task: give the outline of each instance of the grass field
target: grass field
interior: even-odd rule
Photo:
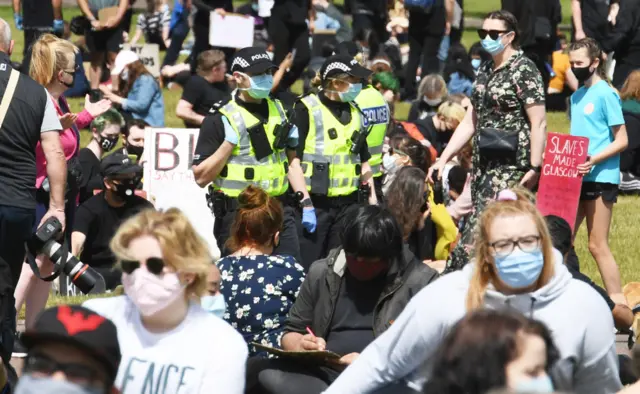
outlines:
[[[614,219],[611,231],[610,245],[619,264],[624,284],[633,281],[640,281],[640,273],[636,268],[637,261],[640,260],[640,248],[635,243],[634,233],[637,226],[636,218],[640,217],[639,199],[635,197],[621,197],[614,210]],[[586,232],[583,227],[576,240],[576,247],[581,263],[583,271],[597,282],[602,283],[596,266],[587,249]],[[465,15],[481,18],[484,14],[500,7],[500,1],[494,0],[465,0]],[[166,123],[167,127],[183,127],[182,123],[175,115],[175,108],[182,92],[165,90]],[[548,118],[548,131],[566,133],[569,129],[569,124],[565,114],[555,113],[549,113]],[[23,44],[23,33],[14,29],[13,32],[16,43],[12,59],[19,62],[22,58]],[[463,43],[468,47],[479,39],[474,31],[466,31],[463,37]],[[0,16],[13,26],[12,11],[10,7],[0,7]],[[563,22],[570,23],[570,0],[562,0],[563,14]],[[406,118],[409,107],[408,103],[399,103],[396,113],[399,119]],[[81,13],[76,8],[66,8],[64,14],[66,20]],[[73,110],[78,112],[82,108],[83,100],[73,98],[70,103]],[[76,303],[82,302],[86,297],[75,297],[63,301]],[[82,139],[82,146],[86,145],[90,137],[87,132],[83,132]],[[58,303],[62,301],[58,298],[51,298],[50,303]]]

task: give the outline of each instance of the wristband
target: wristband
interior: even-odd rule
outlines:
[[[536,173],[540,174],[542,169],[542,166],[532,166],[531,165],[530,170],[532,170]]]
[[[313,203],[310,197],[305,199],[300,201],[300,205],[304,208],[311,208],[313,207]]]

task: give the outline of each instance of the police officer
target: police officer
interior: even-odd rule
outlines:
[[[372,127],[367,138],[367,142],[371,156],[369,160],[373,174],[376,193],[378,198],[382,198],[382,151],[387,128],[390,121],[390,113],[388,104],[380,92],[374,87],[370,83],[369,79],[363,79],[364,88],[356,98],[355,102],[365,115],[365,124]],[[350,56],[359,61],[361,65],[364,61],[364,57],[354,42],[345,41],[339,44],[336,48],[336,53]]]
[[[295,151],[298,145],[298,130],[289,122],[281,102],[270,97],[273,81],[272,74],[277,67],[262,48],[250,47],[238,51],[230,68],[238,87],[237,93],[227,103],[217,103],[203,122],[195,151],[193,172],[197,183],[202,187],[209,185],[209,201],[215,216],[214,234],[223,256],[231,253],[223,246],[229,236],[238,203],[237,196],[250,184],[260,186],[271,196],[281,198],[285,213],[284,224],[275,253],[292,255],[300,261],[300,248],[295,220],[295,209],[288,198],[289,185],[305,199],[309,197],[301,167]],[[310,231],[315,230],[315,215],[310,208],[306,208],[304,226]]]
[[[298,128],[300,137],[298,148],[298,157],[301,161],[307,187],[312,197],[302,201],[303,207],[314,207],[317,220],[317,231],[302,231],[300,240],[303,266],[308,267],[314,261],[327,255],[328,251],[340,244],[339,236],[346,211],[369,199],[369,203],[376,204],[375,193],[369,193],[373,185],[371,168],[369,162],[370,156],[366,140],[368,130],[363,121],[362,112],[354,101],[362,89],[362,79],[367,78],[371,72],[359,64],[353,57],[346,55],[334,55],[326,60],[312,84],[320,87],[320,92],[303,97],[296,103],[294,121]]]

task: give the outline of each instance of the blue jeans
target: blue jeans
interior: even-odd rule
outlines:
[[[16,316],[14,294],[15,287],[20,276],[25,254],[25,242],[31,238],[35,214],[35,210],[4,205],[0,205],[0,319],[0,355],[5,364],[9,363],[13,349],[14,336],[16,328]]]

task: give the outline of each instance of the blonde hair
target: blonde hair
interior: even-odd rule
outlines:
[[[334,79],[344,79],[349,78],[350,75],[346,73],[342,73],[335,75],[330,78],[323,80],[320,74],[320,72],[317,72],[311,82],[311,86],[315,88],[323,87],[323,88],[328,86]]]
[[[446,101],[439,106],[437,114],[448,120],[454,120],[461,123],[466,114],[466,111],[463,106],[457,103],[450,101]]]
[[[70,42],[59,38],[51,34],[43,34],[34,44],[32,50],[32,55],[29,73],[30,77],[43,86],[48,86],[54,79],[56,73],[61,70],[75,69],[75,56],[78,52],[78,48]]]
[[[119,261],[132,259],[128,252],[129,245],[134,239],[147,235],[156,239],[160,245],[164,262],[170,267],[182,273],[194,274],[196,279],[188,286],[186,291],[188,295],[203,296],[208,286],[206,279],[212,259],[207,244],[198,234],[185,215],[178,208],[172,208],[162,212],[151,209],[145,210],[127,220],[119,227],[110,243],[110,247],[116,257]]]
[[[537,209],[532,201],[533,196],[523,188],[515,188],[511,190],[517,195],[517,200],[497,201],[490,204],[482,214],[477,228],[475,244],[475,267],[466,299],[466,307],[469,312],[481,308],[484,303],[484,297],[489,283],[495,283],[499,280],[494,264],[494,259],[490,252],[489,239],[490,228],[496,218],[504,216],[525,215],[531,217],[534,221],[538,230],[544,259],[544,266],[536,284],[536,290],[547,284],[554,275],[554,258],[552,241],[544,218]]]
[[[437,93],[444,99],[448,95],[448,91],[446,83],[442,76],[438,74],[430,74],[421,79],[418,89],[418,97],[420,99],[428,93],[432,94]]]

